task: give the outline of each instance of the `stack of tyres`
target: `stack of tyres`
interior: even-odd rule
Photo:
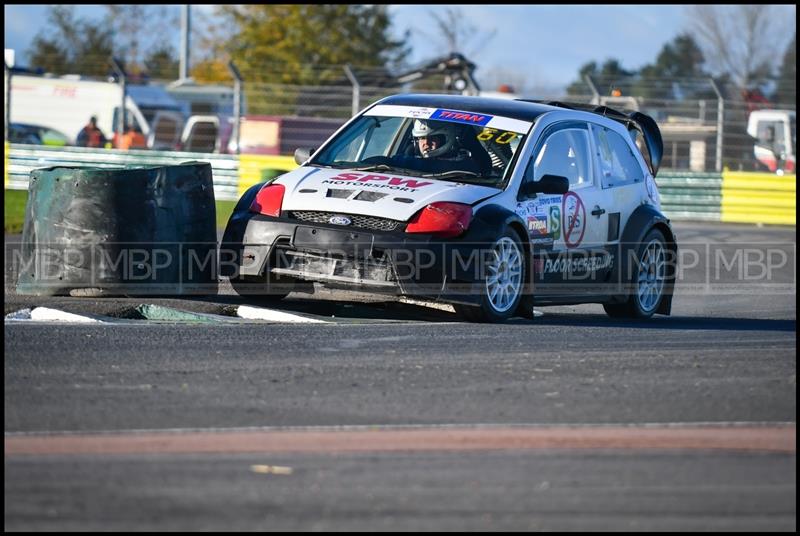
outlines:
[[[91,296],[106,295],[172,295],[217,293],[217,248],[215,202],[211,166],[203,162],[189,162],[178,165],[117,169],[78,167],[54,167],[32,170],[25,216],[17,290],[18,294]]]

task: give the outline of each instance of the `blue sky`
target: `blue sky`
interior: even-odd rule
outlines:
[[[609,58],[617,58],[625,68],[633,70],[653,61],[663,45],[689,27],[687,7],[678,5],[405,5],[390,6],[394,30],[398,34],[411,29],[412,63],[443,55],[442,42],[436,38],[436,25],[432,13],[443,15],[448,8],[458,8],[465,19],[464,25],[475,28],[476,39],[466,41],[468,55],[478,66],[476,75],[486,89],[494,89],[486,86],[507,74],[510,82],[519,81],[529,87],[554,88],[568,84],[576,78],[579,68],[588,61],[594,60],[600,63]],[[34,37],[46,24],[47,5],[5,5],[5,48],[17,48],[17,63],[26,64],[24,53]],[[101,5],[78,5],[77,15],[95,17],[105,12]],[[796,16],[796,5],[780,5],[773,8],[793,21]],[[791,34],[783,38],[776,36],[776,45],[782,53]],[[211,15],[214,6],[203,5],[192,8]],[[481,48],[481,38],[493,33],[493,37]],[[176,28],[174,40],[177,47],[181,29]]]

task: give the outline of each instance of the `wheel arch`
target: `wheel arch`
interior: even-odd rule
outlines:
[[[525,223],[519,215],[512,211],[499,205],[491,204],[483,207],[476,212],[473,219],[474,228],[479,229],[469,238],[486,239],[490,239],[495,237],[507,227],[512,228],[519,236],[524,246],[528,241],[527,232]]]
[[[653,229],[657,229],[663,234],[665,242],[673,261],[667,264],[668,270],[663,297],[656,313],[666,315],[670,314],[677,272],[678,258],[678,248],[676,236],[670,224],[670,220],[654,207],[650,205],[641,205],[635,209],[629,218],[622,233],[618,251],[620,261],[615,264],[615,270],[612,275],[613,281],[624,284],[623,276],[629,272],[630,250],[637,248],[646,235]]]
[[[518,214],[504,207],[494,204],[483,206],[475,213],[474,221],[481,229],[477,236],[470,236],[470,240],[479,240],[488,241],[493,239],[501,233],[505,228],[509,228],[517,234],[522,245],[528,267],[532,266],[532,246],[528,236],[526,224]],[[527,279],[532,282],[532,276]]]

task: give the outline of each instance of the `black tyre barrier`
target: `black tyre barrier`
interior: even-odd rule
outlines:
[[[188,162],[178,165],[115,169],[79,167],[55,167],[32,170],[20,252],[17,290],[18,294],[91,296],[110,295],[145,295],[217,294],[217,247],[215,201],[210,163]]]

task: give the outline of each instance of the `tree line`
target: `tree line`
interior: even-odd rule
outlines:
[[[230,82],[227,60],[233,60],[248,83],[302,85],[320,85],[343,80],[342,64],[350,64],[384,73],[403,65],[410,52],[409,33],[395,38],[390,31],[391,21],[386,5],[219,5],[212,21],[197,25],[192,41],[192,77],[199,82]],[[566,92],[571,95],[587,95],[586,76],[591,77],[599,92],[667,99],[683,99],[689,86],[675,81],[713,78],[722,87],[736,87],[741,93],[758,88],[772,101],[796,101],[796,43],[794,35],[784,52],[771,49],[775,39],[773,13],[768,6],[735,6],[735,10],[722,11],[717,5],[688,6],[692,27],[664,45],[653,62],[635,70],[625,69],[617,58],[585,63]],[[177,52],[168,39],[179,26],[176,13],[161,5],[106,5],[104,17],[96,21],[76,17],[73,6],[53,5],[48,10],[49,28],[36,35],[28,52],[31,67],[56,74],[78,73],[89,76],[108,76],[110,55],[122,58],[131,77],[174,80],[178,77]],[[446,34],[451,41],[445,44],[451,49],[463,48],[468,35]],[[693,91],[692,98],[714,98],[713,90],[708,85]],[[434,17],[442,30],[447,26],[445,19]],[[202,14],[194,9],[193,20]]]
[[[390,19],[385,5],[222,5],[217,8],[213,24],[195,24],[192,39],[192,67],[190,75],[200,82],[226,82],[232,80],[226,64],[232,59],[247,81],[289,84],[318,84],[343,75],[341,65],[347,63],[365,66],[389,68],[401,64],[409,52],[408,36],[397,39],[390,36]],[[36,35],[28,52],[29,62],[34,70],[56,74],[75,74],[104,77],[110,73],[109,57],[116,56],[124,61],[127,73],[133,77],[174,80],[178,77],[179,62],[175,48],[167,39],[179,28],[176,14],[164,6],[146,5],[107,5],[100,21],[76,17],[73,5],[56,5],[49,8],[47,29]],[[193,21],[201,13],[195,9],[192,14]]]
[[[638,69],[629,70],[624,68],[619,60],[610,57],[601,64],[593,60],[580,67],[577,79],[568,86],[567,91],[569,95],[586,95],[589,89],[586,78],[591,79],[600,93],[607,95],[618,94],[657,99],[716,98],[711,84],[696,84],[702,79],[713,79],[719,88],[734,88],[735,94],[728,93],[725,97],[748,99],[760,98],[774,102],[796,102],[796,28],[791,29],[792,39],[783,51],[775,50],[774,42],[785,42],[786,21],[781,21],[771,5],[739,5],[725,9],[710,4],[686,7],[691,21],[688,29],[663,46],[654,61]],[[775,61],[780,56],[781,62]]]

